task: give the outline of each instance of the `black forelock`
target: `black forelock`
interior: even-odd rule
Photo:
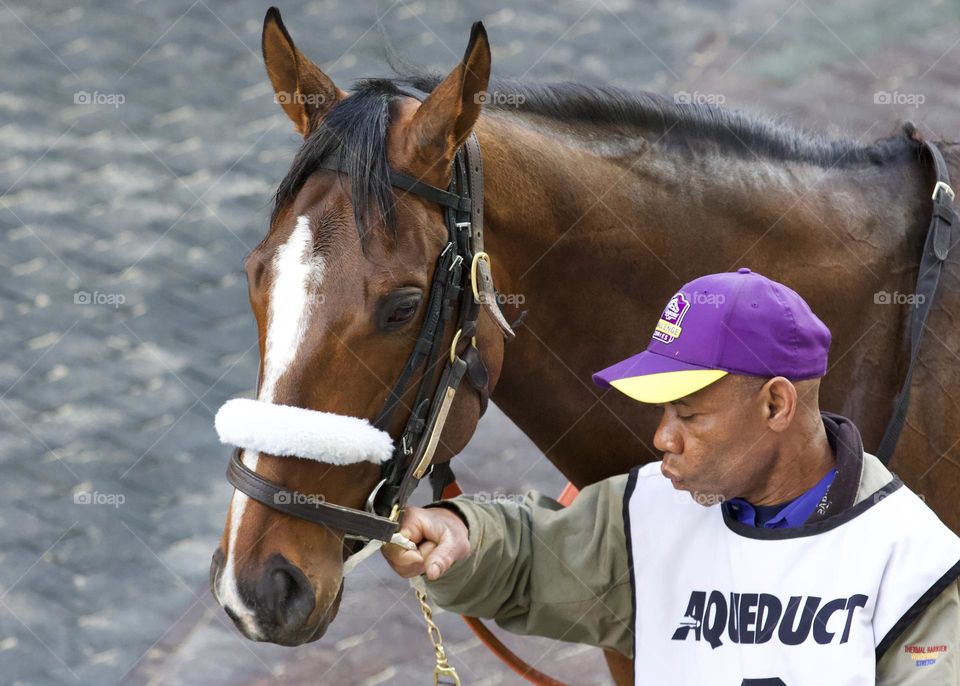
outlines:
[[[366,79],[356,83],[350,96],[336,103],[325,116],[321,124],[310,134],[297,153],[289,170],[276,191],[271,222],[275,221],[280,211],[292,201],[308,179],[325,160],[336,161],[350,178],[355,221],[362,240],[380,222],[391,232],[395,231],[394,220],[394,199],[390,182],[387,155],[387,133],[389,128],[393,101],[404,94],[390,79]]]

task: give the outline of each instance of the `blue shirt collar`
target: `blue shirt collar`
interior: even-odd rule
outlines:
[[[774,515],[769,516],[769,507],[758,508],[742,498],[734,498],[722,505],[740,522],[752,526],[756,527],[759,513],[762,528],[795,528],[804,524],[822,500],[837,474],[837,469],[833,468],[820,481],[809,490],[792,500],[774,507],[779,508]]]

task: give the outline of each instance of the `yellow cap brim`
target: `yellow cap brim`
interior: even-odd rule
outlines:
[[[666,372],[624,378],[610,381],[610,385],[631,398],[640,402],[654,404],[670,402],[687,396],[717,381],[729,373],[723,370],[703,369]]]

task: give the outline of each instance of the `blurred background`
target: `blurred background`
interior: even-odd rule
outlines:
[[[220,536],[231,491],[223,476],[228,455],[213,432],[212,416],[224,399],[253,392],[258,361],[253,318],[248,308],[241,260],[266,232],[270,198],[300,142],[273,99],[260,56],[260,30],[267,5],[246,0],[90,1],[0,0],[0,420],[0,684],[423,684],[430,680],[432,653],[413,596],[377,555],[349,579],[338,618],[324,640],[294,649],[251,643],[240,636],[207,589],[207,568]],[[867,141],[887,134],[910,118],[936,138],[956,139],[960,131],[960,5],[946,0],[781,0],[385,1],[292,0],[279,7],[298,46],[343,87],[358,77],[385,75],[380,25],[404,56],[422,65],[447,72],[459,61],[473,20],[483,20],[493,44],[493,73],[533,79],[602,82],[764,113],[806,128]],[[506,493],[536,488],[555,495],[564,483],[542,454],[493,406],[466,452],[453,462],[464,490]],[[528,639],[510,640],[536,666],[576,684],[610,683],[598,650]],[[465,685],[522,684],[494,660],[456,617],[442,612],[437,618]]]

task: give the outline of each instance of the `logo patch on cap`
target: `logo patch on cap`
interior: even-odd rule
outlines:
[[[668,344],[677,339],[682,332],[681,322],[690,306],[690,303],[681,292],[677,292],[671,299],[665,308],[653,334],[653,339]]]

